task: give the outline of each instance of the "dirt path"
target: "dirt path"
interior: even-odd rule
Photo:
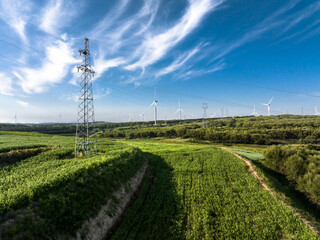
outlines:
[[[277,197],[275,193],[271,191],[271,190],[269,187],[258,174],[253,167],[250,161],[231,151],[227,149],[222,148],[222,150],[227,152],[237,157],[243,161],[246,165],[248,167],[248,171],[259,181],[261,185],[265,190],[269,191],[271,195],[275,197],[280,201],[287,207],[291,209],[297,216],[301,218],[301,219],[308,227],[310,229],[316,232],[319,237],[320,237],[320,229],[319,229],[311,222],[301,213],[296,210],[298,209],[293,208],[293,207]]]

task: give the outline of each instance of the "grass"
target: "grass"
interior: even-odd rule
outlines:
[[[113,141],[99,138],[98,147],[98,155],[88,158],[73,158],[74,138],[39,134],[0,132],[0,152],[5,156],[11,152],[26,149],[49,148],[46,152],[38,152],[33,156],[0,168],[0,232],[2,239],[42,239],[74,236],[75,232],[85,220],[96,215],[100,209],[120,186],[134,175],[149,158],[150,162],[150,173],[145,180],[137,197],[120,225],[111,239],[265,239],[318,239],[297,216],[269,193],[262,189],[257,180],[247,172],[245,164],[237,158],[210,144],[187,143],[185,139],[165,140],[158,139],[150,140],[123,140]],[[248,150],[249,149],[232,149],[258,164],[263,162],[262,155]],[[286,183],[281,178],[278,183]],[[267,176],[260,165],[263,175]]]
[[[153,156],[151,162],[151,173],[144,184],[138,197],[121,224],[111,239],[293,239],[318,239],[294,213],[282,204],[269,193],[262,189],[257,180],[247,172],[245,164],[236,157],[210,145],[194,145],[152,141],[140,141],[129,140],[125,143],[133,146],[137,146],[143,151],[148,152]]]
[[[81,227],[83,221],[97,214],[101,207],[123,183],[130,179],[142,166],[146,160],[145,155],[138,149],[119,143],[107,140],[100,140],[98,146],[98,155],[88,158],[73,158],[73,138],[59,137],[54,137],[43,135],[26,135],[21,134],[13,135],[0,135],[0,141],[4,139],[8,140],[5,147],[10,148],[10,143],[23,148],[28,144],[24,141],[29,138],[32,144],[45,144],[55,146],[52,150],[40,153],[34,156],[0,168],[0,234],[3,239],[46,239],[48,235],[55,239],[58,235],[74,235],[76,230]],[[66,145],[60,148],[58,144]]]
[[[299,211],[320,230],[320,211],[319,207],[312,203],[308,199],[304,194],[296,190],[294,186],[288,181],[284,175],[280,174],[269,168],[264,164],[264,158],[262,154],[250,151],[238,149],[229,149],[251,161],[255,169],[258,173],[277,196],[280,199]]]

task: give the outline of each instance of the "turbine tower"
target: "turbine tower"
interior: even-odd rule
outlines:
[[[144,113],[143,111],[143,113],[139,115],[141,116],[143,123],[144,121],[144,115],[145,117]]]
[[[157,105],[158,101],[156,99],[156,87],[155,90],[154,101],[150,106],[151,108],[154,104],[154,119],[155,123],[154,123],[156,126],[157,122]]]
[[[207,128],[208,127],[207,124],[207,112],[208,104],[207,103],[203,103],[203,107],[202,105],[203,111],[203,127]]]
[[[315,115],[318,116],[320,115],[320,113],[318,111],[316,105],[315,108]]]
[[[258,116],[259,115],[256,111],[256,105],[254,105],[254,109],[252,113],[250,114],[253,116]]]
[[[83,61],[81,65],[77,67],[81,74],[81,78],[79,95],[78,108],[78,114],[76,130],[75,152],[75,156],[78,156],[81,151],[89,158],[91,152],[96,153],[96,145],[97,139],[96,135],[94,111],[93,93],[92,88],[92,80],[94,76],[94,72],[91,66],[90,61],[89,39],[85,37],[84,42],[84,49],[78,51],[83,57]]]
[[[181,113],[184,112],[181,107],[180,103],[180,99],[179,101],[178,108],[176,112],[177,114],[179,111],[179,118],[181,121]]]
[[[268,110],[268,116],[270,116],[270,112],[271,108],[270,110],[270,105],[273,99],[273,96],[268,103],[262,103],[262,105],[267,106]]]

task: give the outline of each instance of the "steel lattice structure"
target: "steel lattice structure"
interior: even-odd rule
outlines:
[[[76,130],[75,151],[75,155],[79,156],[82,151],[88,158],[92,152],[96,153],[96,143],[97,141],[95,125],[94,107],[92,85],[92,80],[94,76],[94,72],[91,66],[90,61],[89,39],[85,37],[84,42],[84,48],[81,50],[79,50],[80,56],[83,55],[83,64],[77,67],[79,72],[81,72],[81,78],[79,95],[78,108],[78,114]]]

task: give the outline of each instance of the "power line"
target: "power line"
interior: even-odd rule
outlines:
[[[31,65],[26,63],[22,62],[16,60],[5,56],[0,54],[0,58],[1,57],[8,61],[20,64],[21,65],[23,65],[33,69],[38,70],[38,69]]]
[[[42,51],[40,51],[40,50],[28,45],[29,44],[26,44],[20,41],[15,39],[16,38],[10,37],[11,36],[4,34],[2,31],[1,36],[4,37],[5,37],[15,42],[19,43],[19,45],[23,45],[27,47],[28,48],[32,49],[39,52],[40,53],[42,53]]]
[[[0,41],[12,46],[16,48],[26,52],[34,56],[39,57],[45,60],[50,60],[48,59],[43,55],[35,54],[35,52],[34,51],[30,51],[21,47],[11,43],[2,39],[0,39]]]
[[[273,88],[262,86],[252,84],[236,82],[227,80],[216,79],[212,78],[205,78],[207,79],[219,82],[221,82],[233,84],[245,86],[257,88],[269,90],[280,92],[282,92],[295,95],[311,97],[316,98],[320,98],[320,96],[309,94],[301,93],[293,91],[286,90]]]

